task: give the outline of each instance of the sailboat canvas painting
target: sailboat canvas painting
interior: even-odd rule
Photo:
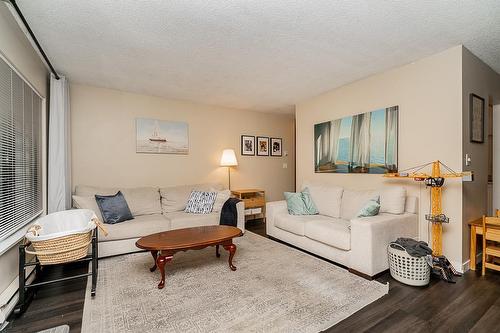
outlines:
[[[398,134],[399,112],[398,106],[394,106],[321,123],[314,125],[314,165],[316,173],[359,173],[382,174],[389,172],[397,172],[398,166]]]
[[[184,122],[176,122],[142,118],[136,118],[136,153],[152,153],[175,154],[188,154],[189,149],[188,130],[188,124]]]

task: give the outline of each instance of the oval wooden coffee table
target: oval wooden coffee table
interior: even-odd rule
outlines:
[[[232,260],[236,251],[236,247],[231,240],[242,235],[241,229],[235,227],[222,225],[214,225],[212,226],[203,226],[172,230],[153,234],[140,238],[136,243],[136,247],[150,251],[155,261],[154,266],[150,268],[151,272],[155,271],[158,266],[161,274],[161,280],[158,285],[159,290],[163,288],[165,284],[165,264],[173,259],[173,255],[177,252],[182,251],[203,249],[209,246],[216,246],[216,256],[220,258],[219,247],[221,244],[225,250],[229,251],[229,267],[233,272],[237,268],[233,265]]]

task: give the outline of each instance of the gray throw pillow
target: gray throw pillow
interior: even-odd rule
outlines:
[[[119,192],[114,195],[95,195],[96,201],[103,218],[104,223],[113,224],[133,219],[131,212],[127,203],[121,191],[117,191]]]

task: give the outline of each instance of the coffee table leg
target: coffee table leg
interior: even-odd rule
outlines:
[[[220,256],[219,249],[219,245],[216,245],[216,257],[219,258]]]
[[[154,261],[154,265],[150,268],[150,271],[153,272],[155,271],[157,267],[156,263],[158,251],[157,250],[153,250],[152,252],[151,250],[151,253],[153,257]]]
[[[164,289],[163,288],[165,284],[165,266],[166,262],[171,261],[173,257],[173,256],[170,255],[164,256],[160,253],[156,261],[156,263],[160,271],[161,275],[161,280],[158,285],[159,290],[160,289]]]
[[[224,245],[223,245],[225,250],[229,251],[229,266],[232,271],[235,271],[237,268],[233,265],[232,260],[236,251],[236,245],[232,244]]]

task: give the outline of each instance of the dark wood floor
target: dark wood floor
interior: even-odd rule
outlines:
[[[389,273],[382,274],[376,281],[391,283],[389,294],[364,308],[326,331],[327,332],[446,332],[500,332],[500,273],[489,271],[484,278],[477,272],[469,271],[462,278],[458,278],[456,284],[449,284],[434,278],[428,287],[412,287],[404,285],[392,279]],[[20,317],[11,316],[6,332],[33,332],[65,324],[69,325],[71,333],[80,332],[86,282],[82,279],[44,287],[40,289],[26,312]],[[46,269],[45,278],[51,278],[83,273],[87,270],[86,264],[76,264]],[[265,225],[260,221],[247,223],[247,229],[265,237]]]

